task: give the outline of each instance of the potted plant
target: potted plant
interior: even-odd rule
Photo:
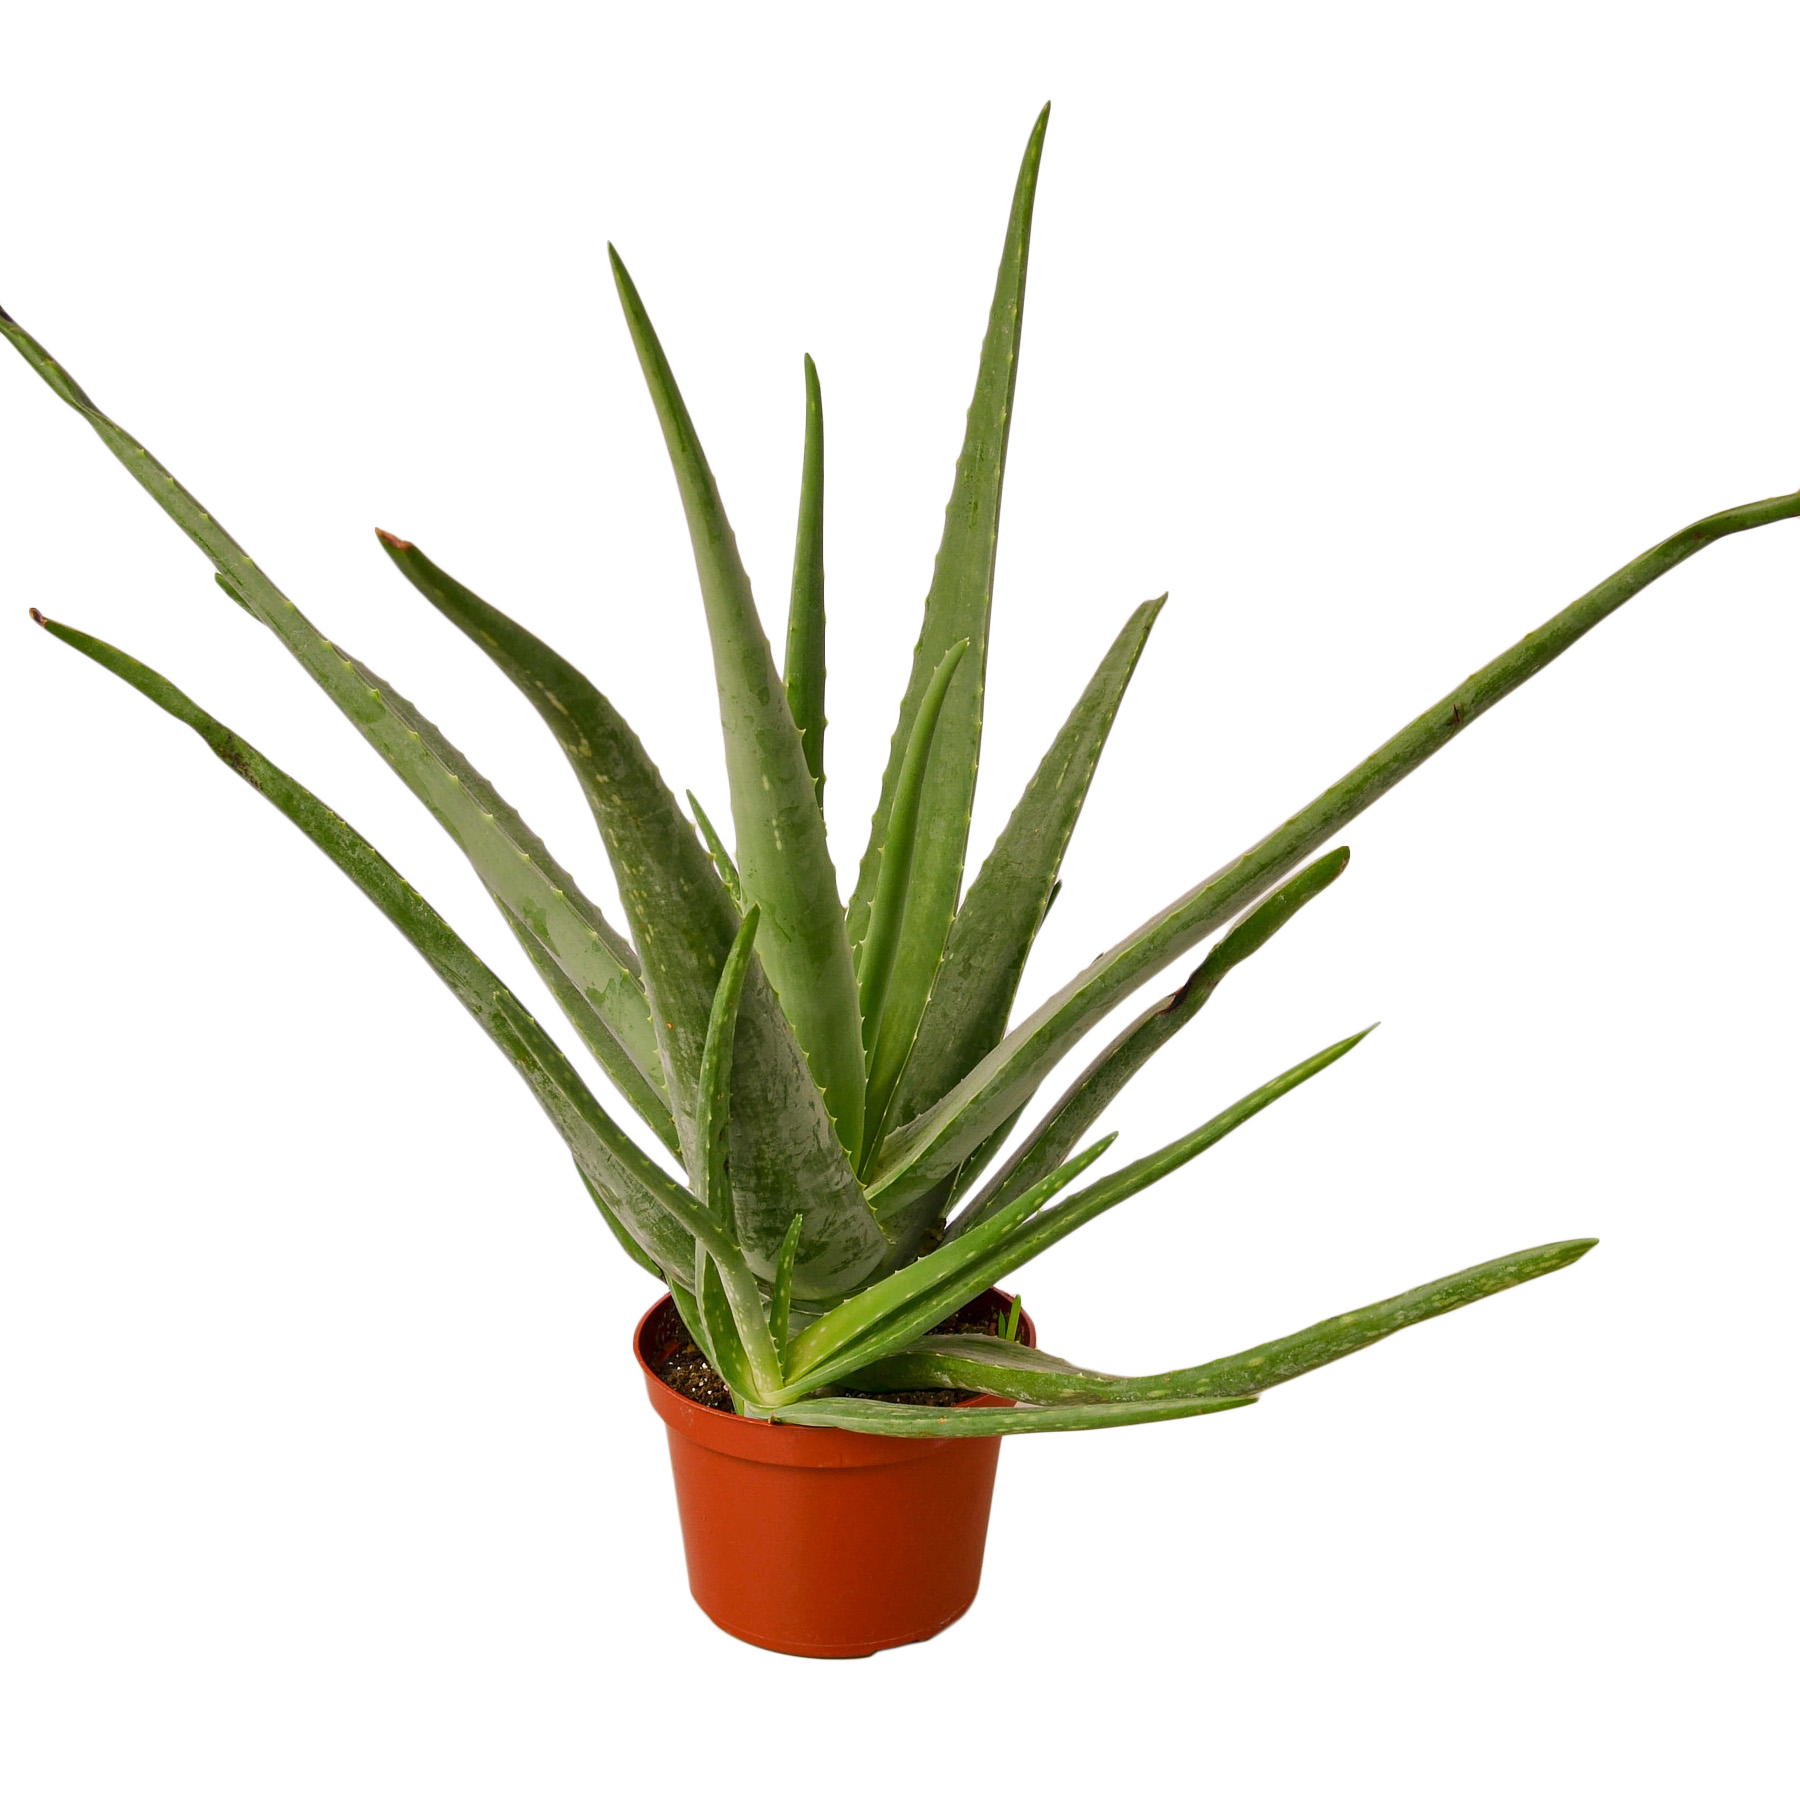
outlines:
[[[806,363],[806,443],[784,665],[778,670],[696,431],[636,288],[616,255],[613,273],[687,514],[711,642],[731,793],[731,847],[689,794],[691,819],[611,701],[553,649],[395,535],[382,548],[419,593],[492,658],[549,725],[585,791],[618,882],[624,930],[609,920],[471,763],[387,683],[318,632],[201,504],[9,317],[0,330],[206,554],[225,593],[278,638],[454,838],[567,1017],[666,1160],[622,1128],[519,999],[355,829],[151,668],[70,626],[32,616],[182,722],[321,848],[400,929],[517,1069],[566,1143],[588,1194],[621,1247],[669,1288],[634,1338],[652,1402],[669,1427],[694,1593],[717,1622],[751,1641],[811,1655],[857,1655],[938,1631],[973,1599],[1000,1436],[1161,1421],[1244,1407],[1271,1388],[1415,1323],[1572,1264],[1594,1241],[1577,1237],[1501,1257],[1216,1362],[1145,1376],[1106,1375],[1040,1350],[1023,1308],[995,1285],[1061,1238],[1172,1172],[1356,1047],[1360,1031],[1295,1064],[1160,1148],[1083,1182],[1114,1139],[1085,1142],[1110,1100],[1248,958],[1343,874],[1349,853],[1332,841],[1358,813],[1655,578],[1720,537],[1800,514],[1800,493],[1732,508],[1675,532],[1463,682],[1241,856],[1162,909],[1021,1021],[1009,1013],[1093,771],[1162,602],[1131,612],[974,879],[964,886],[998,523],[1045,109],[1020,169],[946,525],[867,847],[845,905],[824,836],[823,408],[816,372]],[[1215,937],[1186,978],[1110,1040],[1028,1125],[1020,1121],[1058,1066],[1120,1001]]]

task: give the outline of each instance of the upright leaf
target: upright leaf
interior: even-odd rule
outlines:
[[[884,1123],[890,1129],[903,1125],[933,1104],[1001,1040],[1029,951],[1056,892],[1058,870],[1117,711],[1165,597],[1138,606],[1119,633],[1043,759],[955,916],[916,1036]]]
[[[697,1246],[694,1289],[698,1312],[707,1335],[703,1346],[709,1363],[731,1388],[734,1398],[756,1396],[759,1388],[756,1371],[734,1316],[716,1264],[704,1246]]]
[[[1020,341],[1033,205],[1049,110],[1046,106],[1032,131],[1019,172],[973,395],[921,629],[848,919],[850,941],[861,955],[881,877],[902,766],[930,682],[951,644],[969,640],[968,666],[945,707],[919,813],[920,824],[905,921],[907,947],[885,1004],[899,1042],[910,1045],[926,1003],[960,895],[979,756],[997,536]]]
[[[439,568],[411,543],[384,538],[388,553],[422,595],[476,643],[531,701],[565,752],[599,824],[640,957],[644,982],[658,1023],[670,1097],[690,1172],[700,1168],[697,1116],[701,1064],[713,999],[741,920],[713,865],[641,744],[603,694],[564,658]],[[795,1295],[827,1297],[854,1289],[883,1262],[888,1245],[864,1197],[760,960],[750,960],[738,1018],[731,1127],[732,1185],[738,1241],[755,1271],[768,1277],[795,1210],[807,1216],[795,1278]]]
[[[864,1069],[855,981],[845,923],[813,778],[716,485],[681,394],[637,291],[616,252],[609,252],[620,299],[670,454],[692,541],[708,625],[729,779],[738,866],[747,901],[761,906],[768,921],[759,952],[847,1148],[853,1154],[861,1143]]]
[[[824,434],[820,385],[812,357],[805,358],[806,416],[801,493],[788,617],[784,679],[790,710],[800,737],[821,810],[825,785],[824,759],[826,660],[823,537],[824,479]]]
[[[902,993],[913,985],[907,959],[922,954],[922,946],[905,928],[911,893],[910,879],[918,836],[920,799],[929,771],[936,730],[954,678],[969,645],[961,639],[947,649],[923,697],[895,790],[887,844],[858,972],[869,1077],[865,1114],[866,1152],[878,1143],[888,1102],[911,1043],[916,1019],[890,1010],[886,1003],[897,974]]]
[[[758,909],[752,907],[744,918],[724,964],[711,1006],[700,1071],[697,1131],[700,1153],[695,1172],[699,1203],[728,1230],[733,1226],[733,1209],[728,1171],[730,1099],[741,997],[760,920]]]
[[[692,790],[688,790],[687,797],[697,826],[701,833],[713,862],[732,901],[741,911],[745,909],[745,900],[735,863],[721,838]]]
[[[790,1331],[793,1269],[804,1219],[798,1212],[793,1220],[778,1257],[769,1310],[769,1328],[771,1339],[784,1366]]]

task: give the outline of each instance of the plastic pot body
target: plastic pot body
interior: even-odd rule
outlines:
[[[703,1611],[724,1631],[760,1647],[798,1656],[853,1658],[933,1636],[967,1612],[978,1589],[1001,1439],[902,1439],[754,1420],[700,1405],[668,1386],[656,1371],[683,1328],[672,1301],[664,1297],[640,1322],[633,1342],[651,1401],[667,1432],[691,1593]],[[1035,1342],[1028,1319],[1020,1318],[1020,1340]]]

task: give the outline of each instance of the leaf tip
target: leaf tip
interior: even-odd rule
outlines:
[[[399,553],[407,552],[414,549],[414,544],[378,527],[374,529],[379,540],[390,552]]]
[[[41,628],[48,628],[49,622],[45,616],[33,605],[28,610],[30,618]]]

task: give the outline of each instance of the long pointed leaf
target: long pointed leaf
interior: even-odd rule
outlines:
[[[1090,1430],[1149,1423],[1234,1410],[1254,1403],[1251,1398],[1132,1400],[1035,1407],[946,1407],[888,1402],[843,1396],[789,1403],[774,1410],[772,1417],[783,1423],[850,1430],[871,1435],[912,1438],[966,1438]]]
[[[895,1321],[910,1320],[919,1303],[953,1283],[966,1285],[966,1270],[1002,1252],[1025,1221],[1077,1177],[1111,1145],[1107,1138],[1073,1159],[955,1244],[947,1245],[898,1270],[832,1309],[795,1339],[786,1358],[790,1383],[805,1389],[839,1379],[837,1371],[852,1368],[910,1340],[921,1331]]]
[[[1682,529],[1630,562],[1467,679],[1255,846],[1151,918],[1036,1009],[929,1111],[890,1136],[872,1173],[871,1193],[884,1215],[898,1212],[959,1164],[1002,1118],[1027,1101],[1062,1056],[1121,999],[1266,892],[1377,799],[1654,580],[1723,536],[1800,516],[1800,491],[1722,511]]]
[[[1240,1099],[1191,1132],[1049,1208],[1038,1212],[1026,1204],[1026,1195],[935,1253],[957,1271],[909,1304],[888,1312],[879,1330],[857,1338],[844,1354],[811,1371],[812,1385],[844,1381],[863,1364],[897,1350],[951,1316],[971,1300],[1080,1227],[1148,1187],[1221,1140],[1252,1117],[1342,1057],[1368,1034],[1366,1030],[1321,1051]],[[1057,1174],[1084,1166],[1091,1150],[1069,1161]],[[975,1242],[994,1246],[972,1258],[966,1253]],[[842,1305],[856,1306],[864,1297],[860,1294]],[[1023,1213],[1023,1224],[1011,1225]]]
[[[1345,870],[1350,852],[1342,847],[1310,865],[1264,901],[1225,936],[1179,990],[1139,1016],[1099,1056],[1043,1118],[975,1201],[953,1222],[947,1237],[955,1238],[1056,1167],[1154,1053],[1198,1014],[1229,971],[1258,949]]]
[[[609,248],[616,285],[671,458],[690,532],[708,624],[730,787],[737,859],[746,899],[762,907],[769,923],[759,953],[822,1090],[843,1143],[853,1154],[861,1143],[864,1067],[852,957],[813,777],[709,466],[659,341],[623,262]]]
[[[825,588],[823,546],[824,494],[824,432],[820,384],[812,357],[805,358],[806,418],[802,480],[787,628],[784,680],[790,711],[799,733],[818,802],[823,809],[826,671]]]
[[[916,1029],[917,1017],[886,1005],[898,971],[897,993],[912,992],[918,985],[910,969],[915,959],[928,958],[935,969],[941,944],[922,940],[910,928],[910,882],[918,836],[920,803],[942,710],[968,646],[966,638],[948,647],[924,693],[896,785],[878,886],[858,967],[865,1047],[870,1061],[864,1124],[868,1150],[878,1143],[887,1106]]]
[[[947,1336],[924,1339],[908,1351],[857,1371],[856,1386],[867,1391],[909,1391],[935,1387],[973,1390],[1036,1403],[1059,1403],[1072,1400],[1250,1396],[1258,1394],[1368,1347],[1401,1330],[1572,1265],[1598,1242],[1586,1237],[1538,1246],[1482,1263],[1230,1357],[1157,1375],[1125,1378],[1082,1368],[1028,1347],[977,1336]]]
[[[971,646],[968,668],[946,706],[920,811],[921,829],[909,891],[907,934],[914,949],[886,1001],[909,1044],[922,1014],[960,895],[979,756],[998,528],[1022,326],[1033,205],[1049,111],[1046,106],[1030,136],[1017,180],[972,401],[909,679],[848,917],[849,937],[860,956],[878,887],[900,775],[915,720],[934,672],[950,646],[965,637]]]
[[[11,318],[0,311],[0,335],[7,338],[59,398],[81,415],[137,482],[212,562],[228,595],[274,634],[458,844],[491,896],[512,919],[525,921],[576,990],[592,1003],[605,1030],[642,1078],[624,1090],[658,1132],[666,1131],[660,1071],[635,959],[592,902],[542,852],[542,846],[508,807],[479,804],[464,787],[471,766],[458,756],[446,763],[447,741],[425,730],[417,714],[329,642],[254,563],[230,534],[146,448],[99,410],[63,367]],[[615,1073],[618,1057],[602,1057],[609,1073]]]
[[[798,1212],[793,1220],[778,1257],[769,1310],[769,1329],[771,1338],[785,1370],[785,1357],[790,1334],[793,1269],[804,1219]]]
[[[695,1173],[700,1204],[728,1229],[732,1228],[733,1215],[728,1166],[731,1086],[741,997],[760,920],[759,910],[753,906],[746,914],[723,967],[710,1012],[700,1071],[697,1123],[699,1158]]]
[[[721,838],[692,790],[688,790],[687,798],[696,823],[719,875],[732,901],[741,911],[745,909],[745,900],[735,863]]]
[[[639,955],[660,1038],[670,1098],[689,1171],[699,1168],[697,1121],[700,1068],[713,997],[741,920],[709,858],[642,745],[604,695],[564,658],[400,539],[383,539],[387,552],[419,592],[484,651],[532,703],[565,752],[599,824]],[[794,1211],[805,1211],[807,1222],[795,1278],[796,1295],[829,1297],[859,1286],[885,1260],[888,1244],[866,1203],[799,1046],[758,958],[749,965],[739,1014],[731,1129],[733,1191],[739,1243],[757,1274],[769,1275]]]
[[[604,1017],[589,995],[577,988],[546,948],[541,936],[502,905],[501,913],[528,960],[584,1043],[623,1094],[671,1152],[680,1158],[681,1144],[660,1085],[653,1087],[605,1027]]]
[[[1027,957],[1048,910],[1061,862],[1116,714],[1166,596],[1135,608],[1050,746],[956,914],[906,1066],[886,1115],[886,1129],[902,1126],[931,1106],[1001,1040]]]
[[[583,1176],[659,1268],[692,1266],[692,1242],[678,1214],[693,1202],[605,1113],[554,1042],[505,985],[364,837],[237,734],[216,720],[160,674],[113,646],[33,612],[49,633],[113,673],[199,735],[215,755],[281,812],[339,867],[401,932],[516,1068],[568,1145]]]
[[[703,1245],[696,1248],[695,1291],[698,1312],[707,1332],[703,1347],[709,1362],[736,1395],[753,1399],[758,1391],[757,1377],[716,1264]]]
[[[625,1228],[611,1204],[577,1164],[576,1170],[597,1210],[622,1250],[636,1264],[672,1290],[678,1285],[676,1278],[660,1266]]]

